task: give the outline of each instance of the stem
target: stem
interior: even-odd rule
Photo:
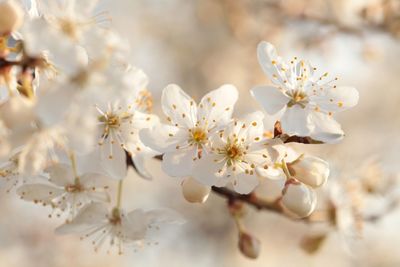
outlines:
[[[291,175],[286,163],[284,159],[282,161],[282,169],[285,174],[288,180],[289,179],[291,178]]]
[[[75,180],[75,182],[77,185],[80,181],[80,179],[77,172],[76,159],[74,151],[71,150],[69,153],[69,157],[71,162],[72,169]]]
[[[240,217],[237,215],[233,215],[233,218],[238,229],[239,233],[241,233],[245,231],[245,228],[241,220],[240,221]]]
[[[120,180],[118,183],[117,201],[116,207],[118,210],[121,206],[122,194],[123,184],[123,180]]]

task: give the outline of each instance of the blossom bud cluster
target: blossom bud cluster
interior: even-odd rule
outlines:
[[[133,167],[142,178],[152,180],[152,172],[146,168],[146,161],[157,156],[162,159],[161,164],[163,171],[170,176],[182,179],[181,187],[183,198],[192,203],[204,203],[214,187],[227,187],[240,196],[250,194],[265,181],[270,179],[283,181],[282,195],[277,200],[288,212],[298,217],[308,217],[316,207],[315,189],[324,185],[329,175],[328,163],[316,157],[296,152],[287,144],[288,137],[309,139],[319,143],[335,143],[343,138],[344,132],[333,117],[334,113],[350,108],[358,103],[358,93],[354,88],[337,86],[336,79],[326,81],[328,74],[316,75],[316,69],[307,62],[296,58],[287,63],[280,58],[271,44],[263,41],[258,48],[258,57],[261,67],[274,85],[254,87],[250,92],[264,109],[240,116],[234,116],[235,105],[240,94],[234,85],[226,84],[208,93],[197,102],[176,84],[167,85],[162,92],[161,105],[165,120],[152,113],[152,98],[148,88],[148,77],[143,71],[131,65],[124,56],[128,51],[126,43],[118,34],[98,26],[108,21],[106,13],[94,14],[96,1],[63,1],[63,5],[41,4],[40,9],[34,0],[21,2],[8,0],[0,3],[0,178],[5,181],[3,186],[9,193],[13,188],[21,199],[53,208],[50,216],[62,217],[66,221],[55,231],[60,234],[77,233],[84,239],[91,239],[97,251],[106,241],[121,252],[123,246],[143,244],[153,226],[165,223],[182,223],[181,216],[172,210],[158,209],[146,211],[139,208],[129,212],[124,211],[121,196],[128,167]],[[259,254],[259,239],[242,232],[239,238],[239,248],[247,257],[254,258]],[[280,113],[281,133],[270,136],[271,128],[264,123],[265,116]]]

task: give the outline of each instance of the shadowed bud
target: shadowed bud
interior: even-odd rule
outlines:
[[[240,232],[239,237],[239,248],[243,255],[244,255],[249,258],[254,259],[258,258],[258,257],[260,253],[261,244],[259,240],[253,236],[245,232]]]
[[[304,155],[294,162],[288,165],[290,172],[296,179],[305,184],[314,188],[322,186],[327,180],[329,175],[329,164],[325,161],[319,158],[312,156],[308,155]]]
[[[301,183],[291,183],[285,187],[282,199],[282,203],[284,207],[299,218],[303,218],[309,216],[314,210],[316,206],[317,202],[316,194],[312,189],[305,185]]]
[[[326,234],[320,234],[318,235],[308,236],[304,237],[301,241],[300,246],[303,250],[309,254],[313,254],[319,251],[327,237]]]
[[[182,182],[182,192],[184,197],[188,202],[193,203],[203,203],[207,200],[209,195],[211,191],[211,187],[202,184],[197,182],[194,178],[190,177],[189,177]]]
[[[23,21],[23,15],[24,17],[23,11],[20,6],[13,1],[11,0],[7,0],[9,1],[0,2],[0,35],[10,33],[16,30],[22,25]]]

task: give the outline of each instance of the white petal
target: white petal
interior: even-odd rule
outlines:
[[[80,181],[83,186],[88,189],[96,188],[97,189],[102,189],[109,184],[109,177],[102,174],[94,173],[86,173],[81,176],[80,177]]]
[[[273,115],[277,113],[285,107],[285,106],[290,100],[282,91],[275,87],[271,86],[257,86],[251,90],[251,93],[255,100],[261,104],[261,105],[265,110],[268,114]]]
[[[53,186],[42,184],[25,184],[27,185],[23,185],[17,189],[17,194],[21,196],[21,198],[27,201],[41,202],[46,204],[50,204],[51,200],[64,193],[64,190],[57,188]]]
[[[190,129],[194,127],[197,119],[197,109],[196,104],[193,99],[189,96],[178,86],[174,84],[170,84],[163,91],[161,100],[163,112],[171,119],[173,124],[177,124],[182,127],[185,127]]]
[[[144,178],[150,180],[154,177],[153,176],[148,170],[146,166],[146,160],[151,158],[155,156],[154,154],[137,153],[132,155],[132,160],[135,166],[135,168],[139,175]]]
[[[219,184],[219,180],[223,180],[223,174],[218,173],[219,170],[223,169],[224,164],[221,160],[221,156],[213,154],[204,154],[202,158],[196,161],[193,168],[192,177],[202,184],[206,185],[211,186]]]
[[[240,128],[238,134],[238,139],[243,138],[248,141],[248,142],[253,143],[256,138],[262,138],[264,131],[264,126],[263,121],[264,115],[261,111],[257,111],[248,114],[241,120],[242,126],[240,126],[238,122],[238,124]]]
[[[124,218],[122,222],[123,226],[123,229],[125,233],[130,240],[140,240],[145,239],[148,226],[148,223],[146,215],[144,211],[140,209],[135,209],[127,214],[125,220]]]
[[[146,212],[146,215],[148,223],[153,224],[163,223],[174,224],[181,224],[185,223],[185,219],[177,212],[173,210],[162,208],[164,209],[154,209]]]
[[[101,203],[93,203],[88,205],[81,209],[75,218],[69,223],[64,224],[57,228],[56,228],[55,232],[58,234],[63,234],[80,233],[84,232],[93,225],[97,225],[102,223],[106,223],[107,218],[106,217],[108,213],[107,207]]]
[[[335,121],[333,117],[328,115],[321,112],[311,112],[309,119],[314,128],[310,135],[314,139],[328,143],[336,143],[343,139],[344,133],[339,123]]]
[[[247,174],[243,172],[244,173],[237,174],[233,179],[233,186],[236,192],[240,193],[241,194],[248,194],[254,190],[259,183],[259,179],[258,179],[257,175],[253,174],[254,175]]]
[[[269,78],[272,82],[282,86],[284,85],[285,75],[284,73],[280,71],[280,67],[284,67],[283,63],[281,59],[277,54],[275,47],[271,44],[264,41],[258,44],[257,50],[257,54],[259,63],[264,72]]]
[[[101,157],[102,167],[107,174],[114,179],[120,180],[125,178],[127,173],[126,158],[125,150],[116,142],[114,144],[104,143],[101,148]]]
[[[208,122],[208,129],[218,126],[227,124],[231,119],[235,103],[237,102],[238,96],[238,92],[236,88],[232,85],[224,85],[219,88],[210,92],[203,97],[199,105],[198,114],[198,119],[202,124],[203,120]]]
[[[324,89],[322,92],[317,90],[318,95],[309,97],[322,109],[327,112],[337,112],[345,110],[355,106],[358,102],[359,98],[359,93],[355,88],[351,87],[346,87],[340,86],[335,88],[331,87]]]
[[[259,175],[266,178],[273,180],[278,180],[285,179],[286,177],[286,176],[282,169],[277,167],[272,166],[268,166],[268,168],[266,169],[262,167],[257,167],[256,170]]]
[[[310,133],[308,118],[310,112],[308,108],[304,108],[304,109],[298,105],[295,105],[289,108],[290,107],[288,107],[285,112],[281,119],[281,123],[283,131],[289,135],[308,136]]]
[[[162,169],[169,175],[175,177],[183,177],[192,175],[192,170],[194,163],[193,159],[197,157],[196,152],[197,151],[194,147],[190,147],[186,149],[175,149],[175,151],[166,153],[164,154],[162,164]]]
[[[175,150],[177,145],[187,140],[188,132],[178,128],[178,127],[166,125],[167,124],[159,124],[154,127],[150,129],[144,129],[139,132],[140,138],[143,144],[159,152],[163,153]]]
[[[49,175],[50,179],[49,180],[53,183],[59,186],[63,187],[72,183],[74,179],[74,175],[70,165],[63,164],[59,163],[61,164],[55,164],[45,169],[45,170]]]

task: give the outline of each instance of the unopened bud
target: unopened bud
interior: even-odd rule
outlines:
[[[298,180],[303,183],[314,188],[322,186],[327,180],[329,175],[329,164],[325,161],[319,158],[312,156],[308,155],[304,155],[294,162],[288,165],[289,170],[292,175]]]
[[[9,129],[13,129],[17,128],[26,127],[29,123],[33,121],[34,117],[33,107],[33,103],[27,99],[23,97],[19,96],[12,96],[5,102],[0,105],[0,120],[2,120],[5,126]]]
[[[209,186],[204,185],[198,182],[193,178],[189,177],[182,182],[182,192],[184,197],[188,202],[193,203],[203,203],[207,200],[209,195],[211,191],[211,187]]]
[[[9,0],[5,1],[1,1],[0,4],[0,35],[7,34],[19,29],[21,26],[23,22],[24,13],[20,6],[13,1],[12,0]]]
[[[252,259],[256,259],[259,255],[260,254],[261,242],[255,237],[245,232],[241,232],[239,235],[239,248],[243,255],[247,257]]]
[[[303,218],[309,216],[314,210],[316,206],[317,202],[316,194],[313,189],[301,183],[290,183],[285,187],[284,192],[282,199],[282,203],[284,207],[299,218]]]

